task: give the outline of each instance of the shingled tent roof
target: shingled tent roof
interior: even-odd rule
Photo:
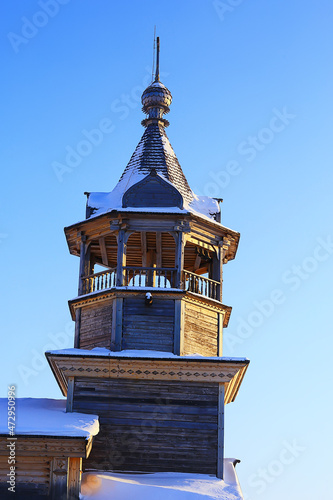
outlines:
[[[154,168],[157,173],[161,175],[172,183],[176,187],[183,197],[185,202],[190,203],[193,199],[193,194],[167,136],[164,127],[159,123],[150,123],[147,127],[120,179],[120,182],[124,183],[125,190],[132,185],[132,180],[137,178],[137,174],[148,175]]]

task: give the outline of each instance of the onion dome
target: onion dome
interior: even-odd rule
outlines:
[[[169,112],[169,107],[172,101],[172,97],[171,92],[159,81],[159,50],[160,46],[159,41],[159,37],[157,37],[157,56],[155,81],[147,87],[143,93],[141,100],[143,105],[142,110],[148,117],[142,121],[142,125],[146,127],[151,123],[154,123],[158,122],[166,128],[170,123],[162,116]]]

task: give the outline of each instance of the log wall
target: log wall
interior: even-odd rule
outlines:
[[[73,405],[74,411],[99,414],[100,432],[95,438],[94,443],[89,459],[83,460],[83,469],[89,469],[124,471],[141,471],[148,472],[171,471],[216,474],[217,468],[218,418],[218,384],[129,380],[82,378],[76,378]]]
[[[183,354],[188,355],[197,353],[206,356],[218,356],[218,314],[216,310],[207,308],[193,302],[185,302],[185,308],[184,331],[184,339]]]
[[[8,456],[0,456],[0,498],[18,498],[22,499],[36,498],[40,499],[44,498],[48,498],[50,479],[50,471],[52,458],[48,457],[40,457],[36,456],[32,457],[26,456],[18,456],[15,464],[16,480],[16,484],[15,493],[8,492],[8,488],[9,484],[5,483],[9,478],[5,475],[9,473]]]
[[[101,347],[110,348],[111,338],[112,316],[112,300],[107,305],[97,304],[81,308],[80,335],[80,348],[85,349],[92,349],[95,347]]]
[[[123,304],[123,326],[122,349],[132,349],[155,350],[167,352],[173,352],[175,303],[173,299],[163,299],[153,298],[153,303],[149,306],[145,304],[145,296],[134,298],[125,298]]]

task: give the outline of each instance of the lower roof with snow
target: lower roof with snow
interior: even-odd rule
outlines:
[[[99,425],[98,416],[80,413],[66,413],[66,400],[39,398],[17,398],[15,401],[15,435],[53,436],[62,437],[78,437],[89,438],[99,433]],[[8,435],[8,400],[5,398],[0,398],[0,434]]]
[[[147,500],[242,500],[243,496],[234,467],[239,460],[231,459],[224,459],[224,480],[204,474],[191,474],[166,472],[149,474],[134,474],[96,473],[87,473],[83,474],[81,490],[81,500],[91,499],[96,500],[122,500],[126,499]]]

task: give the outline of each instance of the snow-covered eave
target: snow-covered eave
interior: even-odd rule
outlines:
[[[79,377],[94,377],[122,379],[144,380],[155,380],[214,383],[224,383],[226,387],[225,398],[225,404],[234,401],[250,361],[246,358],[208,357],[198,355],[184,356],[179,356],[169,353],[154,351],[124,351],[116,352],[103,348],[96,348],[92,350],[87,350],[71,348],[63,350],[49,351],[45,353],[50,366],[62,392],[66,396],[69,376]]]
[[[133,350],[111,351],[105,348],[95,348],[91,350],[75,348],[66,348],[68,349],[52,350],[46,351],[45,355],[67,356],[94,357],[98,358],[105,357],[119,358],[138,359],[144,360],[149,359],[163,359],[182,360],[200,362],[207,362],[207,361],[219,363],[244,363],[249,364],[250,362],[249,358],[245,357],[226,357],[222,356],[218,357],[212,356],[204,356],[199,354],[180,356],[170,352],[147,350]]]
[[[16,418],[15,427],[15,436],[20,436],[30,438],[34,438],[71,439],[77,439],[88,444],[99,431],[99,425],[98,416],[77,412],[66,412],[66,400],[53,399],[47,398],[16,398],[15,403]],[[8,425],[4,415],[6,413],[8,402],[6,398],[0,398],[0,411],[1,415],[0,426],[0,435],[8,435]]]

